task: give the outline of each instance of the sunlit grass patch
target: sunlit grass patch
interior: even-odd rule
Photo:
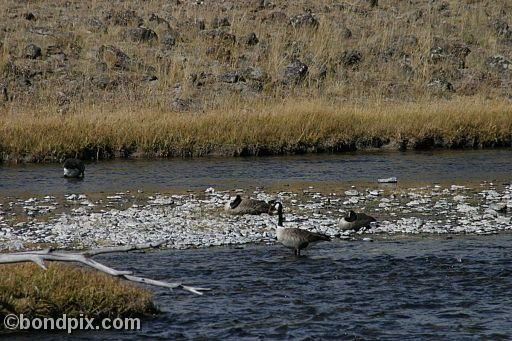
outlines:
[[[69,317],[76,317],[80,316],[95,317],[141,316],[157,311],[152,301],[152,293],[140,287],[97,271],[67,264],[49,262],[47,266],[48,270],[43,270],[36,265],[28,263],[12,264],[0,264],[0,318],[8,314],[23,315],[27,317],[60,317],[64,314]]]
[[[0,148],[5,155],[33,155],[40,159],[56,159],[69,154],[85,155],[90,158],[111,156],[120,151],[158,157],[177,156],[196,156],[212,154],[235,155],[291,154],[312,151],[341,151],[349,149],[380,146],[393,142],[432,140],[441,147],[489,147],[510,145],[512,126],[512,108],[504,101],[492,101],[476,99],[455,101],[430,101],[415,103],[394,103],[380,102],[335,104],[320,100],[297,99],[278,102],[254,102],[250,109],[240,106],[229,107],[198,113],[183,113],[147,108],[130,109],[122,108],[94,110],[90,108],[84,108],[77,114],[63,116],[42,112],[4,115],[0,117]]]

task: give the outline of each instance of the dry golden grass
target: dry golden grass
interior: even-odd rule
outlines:
[[[512,110],[509,103],[474,99],[470,101],[445,101],[418,103],[383,103],[334,105],[320,101],[307,100],[283,101],[278,104],[254,103],[251,110],[242,110],[236,107],[196,114],[139,108],[133,111],[116,109],[81,112],[67,116],[44,113],[9,114],[0,116],[0,144],[5,154],[47,156],[58,158],[67,153],[88,153],[94,158],[94,153],[111,152],[128,149],[149,156],[195,156],[209,154],[280,154],[310,151],[333,151],[350,149],[354,143],[360,143],[362,147],[371,147],[372,140],[390,144],[406,140],[437,139],[444,146],[460,147],[475,146],[502,146],[510,143],[512,127]]]
[[[133,284],[96,271],[75,266],[56,263],[49,263],[46,271],[33,264],[0,264],[0,317],[7,314],[23,314],[28,317],[42,316],[47,317],[61,317],[63,313],[71,317],[77,317],[81,314],[90,317],[99,317],[140,316],[157,311],[152,302],[151,293]]]
[[[114,5],[106,0],[83,2],[54,1],[51,5],[35,1],[5,0],[0,5],[0,12],[7,14],[0,38],[0,87],[6,86],[8,100],[0,103],[0,151],[4,160],[54,160],[75,154],[84,158],[113,156],[118,151],[155,156],[222,154],[274,154],[321,150],[343,150],[367,144],[399,144],[406,140],[434,139],[440,147],[511,146],[510,83],[510,74],[486,66],[486,59],[495,54],[510,56],[511,47],[497,32],[495,25],[497,19],[512,24],[512,4],[509,0],[484,1],[474,0],[418,1],[380,0],[377,8],[368,8],[366,1],[273,1],[271,6],[261,8],[258,1],[208,2],[203,5],[187,1],[148,0],[143,5],[131,0]],[[166,48],[158,42],[140,43],[127,38],[126,31],[141,22],[163,38],[167,32],[175,32],[176,44]],[[115,68],[96,55],[102,45],[113,45],[126,53],[131,60],[149,67],[146,71],[135,68]],[[309,75],[298,86],[283,86],[280,79],[284,68],[295,58],[309,65]],[[262,73],[260,90],[251,90],[252,83],[227,84],[221,80],[225,72],[242,71],[255,67]],[[430,49],[445,46],[467,45],[471,51],[465,60],[464,69],[451,56],[439,61],[432,61]],[[206,31],[214,28],[213,21],[226,17],[231,25],[218,29],[236,36],[236,43],[206,37],[197,24],[204,21]],[[289,19],[308,10],[320,21],[317,29],[291,27]],[[23,59],[23,48],[32,42],[43,49],[43,56],[36,60]],[[454,92],[430,90],[428,83],[439,78],[453,83]],[[343,65],[344,52],[358,50],[363,59],[355,66]],[[175,98],[195,104],[189,112],[177,113],[172,104]],[[243,43],[243,38],[254,31],[260,43],[250,46]],[[61,57],[46,55],[49,46],[62,48]],[[206,77],[201,86],[191,80],[201,74]],[[149,19],[153,13],[170,25]],[[52,34],[33,33],[42,28],[51,30]],[[155,82],[146,81],[148,74],[157,77]],[[34,13],[35,19],[25,19],[26,13]],[[27,77],[32,85],[23,85]],[[99,78],[107,82],[96,85]]]

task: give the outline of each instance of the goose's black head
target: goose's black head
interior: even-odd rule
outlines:
[[[278,202],[275,202],[273,206],[277,210],[278,218],[278,226],[283,226],[283,207],[282,203],[277,201]]]
[[[356,220],[357,218],[357,214],[352,210],[351,209],[347,215],[346,214],[345,220],[349,222],[352,222]]]
[[[230,201],[230,205],[231,209],[234,209],[241,203],[242,199],[240,195],[236,195],[235,199],[231,202]]]

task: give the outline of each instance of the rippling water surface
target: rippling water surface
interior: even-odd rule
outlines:
[[[418,239],[363,241],[337,241],[314,245],[300,258],[293,256],[291,251],[279,245],[248,246],[243,249],[225,248],[104,255],[96,258],[116,268],[133,270],[136,274],[170,281],[181,280],[186,284],[211,287],[212,291],[200,297],[180,290],[155,289],[156,302],[163,312],[154,318],[143,322],[142,330],[135,332],[114,332],[74,333],[74,339],[138,339],[142,337],[153,339],[289,339],[388,340],[510,340],[512,336],[512,273],[511,233],[492,236],[459,237],[452,239]]]
[[[132,270],[140,276],[212,288],[202,297],[180,290],[170,291],[150,286],[162,314],[144,321],[141,331],[74,332],[72,339],[179,339],[279,339],[392,340],[512,340],[512,234],[502,233],[494,236],[468,236],[449,239],[424,238],[365,241],[336,241],[315,245],[305,252],[306,256],[298,258],[280,245],[256,245],[239,248],[218,248],[104,255],[94,258],[118,269]],[[372,181],[382,177],[397,176],[399,181],[420,182],[501,181],[511,181],[512,154],[510,150],[421,153],[366,153],[247,159],[139,160],[109,161],[88,164],[84,181],[68,181],[62,178],[60,165],[0,166],[0,191],[1,195],[27,193],[36,195],[69,192],[93,192],[141,189],[202,189],[213,185],[216,189],[290,183]],[[67,334],[31,333],[11,339],[67,339]]]
[[[287,157],[239,158],[216,158],[145,160],[121,160],[94,162],[86,164],[86,175],[84,181],[68,180],[62,178],[62,167],[58,164],[0,165],[0,191],[5,194],[29,193],[42,194],[136,190],[193,189],[203,189],[210,186],[220,189],[229,189],[235,187],[264,186],[288,184],[304,184],[324,182],[346,182],[375,181],[379,178],[398,177],[399,181],[430,183],[434,182],[491,181],[497,179],[510,180],[512,172],[512,149],[492,150],[417,152],[371,152],[328,155],[324,154]]]

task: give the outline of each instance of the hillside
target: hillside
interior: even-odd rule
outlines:
[[[187,1],[183,0],[111,1],[29,1],[5,0],[0,3],[0,125],[0,150],[4,160],[28,161],[57,160],[68,154],[95,158],[132,155],[161,156],[220,154],[225,155],[279,154],[312,151],[334,151],[386,146],[394,148],[511,146],[512,125],[512,26],[512,2],[506,0],[486,1],[482,0],[446,1],[430,0],[264,1]],[[262,127],[268,120],[275,121],[275,126]]]

